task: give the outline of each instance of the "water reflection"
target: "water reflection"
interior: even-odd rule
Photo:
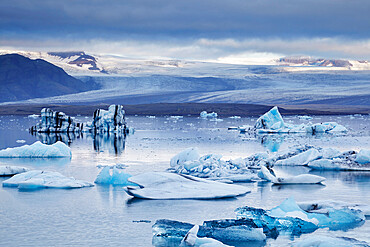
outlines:
[[[97,134],[87,133],[64,132],[62,133],[45,133],[29,132],[34,136],[40,141],[45,144],[49,144],[50,145],[60,141],[70,146],[76,139],[84,139],[92,140],[93,144],[93,147],[95,151],[99,152],[107,150],[111,153],[116,154],[121,154],[125,148],[125,144],[126,134],[108,133],[110,132]]]

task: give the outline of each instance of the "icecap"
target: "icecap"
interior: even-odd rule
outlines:
[[[126,192],[130,195],[138,198],[151,199],[209,199],[233,197],[251,192],[246,187],[237,185],[228,184],[207,180],[185,175],[180,175],[172,173],[160,172],[148,172],[128,178],[128,181],[141,186],[139,187],[132,187],[130,186],[126,187]]]
[[[52,111],[51,109],[47,108],[43,108],[41,111],[41,122],[36,125],[37,126],[32,126],[30,129],[31,132],[50,133],[73,132],[79,132],[83,130],[83,124],[75,122],[73,117],[67,116],[65,113],[56,111]]]
[[[59,141],[54,144],[50,145],[43,144],[39,140],[31,145],[25,145],[20,147],[10,148],[0,150],[0,157],[3,158],[50,158],[69,157],[72,155],[71,150],[67,145]]]
[[[257,119],[256,124],[255,122],[254,129],[259,133],[306,133],[304,132],[315,134],[315,133],[332,132],[344,132],[348,130],[345,127],[335,122],[329,122],[310,124],[312,123],[296,125],[285,123],[283,119],[278,110],[277,105],[269,111]]]
[[[208,178],[214,180],[220,180],[233,182],[250,181],[257,178],[257,176],[254,168],[259,168],[259,162],[263,162],[267,158],[267,154],[256,154],[244,159],[241,158],[227,161],[222,160],[222,155],[214,154],[209,154],[202,156],[200,156],[197,148],[188,148],[175,156],[171,159],[170,164],[171,168],[168,170],[181,174],[185,174],[203,178]]]
[[[194,227],[190,229],[181,242],[180,246],[184,247],[188,246],[201,247],[222,247],[229,246],[230,245],[226,245],[221,242],[211,238],[206,238],[208,237],[201,238],[197,237],[198,231],[199,231],[199,227],[200,226],[196,225]]]
[[[218,114],[214,112],[210,113],[207,113],[207,111],[203,111],[200,113],[200,117],[203,118],[217,118],[218,116]]]
[[[9,176],[25,172],[26,172],[30,169],[24,167],[14,166],[0,166],[0,176]]]
[[[268,181],[270,181],[275,184],[315,184],[323,182],[325,178],[320,176],[308,174],[301,174],[296,176],[284,177],[277,177],[270,172],[265,166],[261,166],[261,168],[258,174],[259,177]]]
[[[15,175],[7,180],[3,181],[3,187],[18,187],[18,189],[27,189],[50,188],[60,188],[64,189],[71,188],[76,188],[89,187],[94,185],[89,182],[78,180],[72,177],[66,177],[61,174],[57,172],[34,170],[30,171]]]
[[[346,247],[368,247],[369,245],[365,242],[359,241],[355,239],[346,237],[334,237],[322,235],[311,235],[313,236],[308,236],[292,244],[293,247]]]
[[[95,183],[100,184],[105,184],[120,185],[127,186],[131,185],[134,186],[137,185],[128,181],[129,180],[127,179],[131,177],[131,175],[123,172],[122,169],[119,169],[115,166],[112,167],[106,166],[100,172],[97,177],[95,181]],[[110,172],[112,169],[112,175],[111,172]]]
[[[278,206],[270,210],[269,210],[268,214],[273,217],[295,217],[307,221],[314,223],[320,228],[325,227],[329,227],[329,229],[337,229],[350,228],[355,227],[364,222],[365,217],[362,211],[346,207],[340,208],[327,207],[325,213],[315,213],[308,211],[304,211],[295,201],[292,197],[287,199]]]
[[[218,220],[204,221],[202,225],[199,225],[197,236],[191,235],[188,243],[198,242],[200,238],[211,238],[224,242],[237,242],[244,243],[250,241],[266,241],[266,236],[263,229],[258,227],[250,220],[239,219],[224,219]],[[155,246],[178,246],[176,245],[170,245],[169,243],[177,242],[179,245],[185,237],[193,229],[195,225],[188,223],[164,219],[160,219],[152,226],[153,234],[153,242]]]
[[[93,121],[90,127],[91,131],[95,133],[99,133],[112,132],[125,134],[130,132],[129,128],[127,126],[125,118],[125,112],[122,105],[110,105],[108,109],[108,110],[99,109],[95,110],[94,114],[93,115]]]
[[[370,171],[370,154],[369,150],[360,150],[360,152],[352,151],[340,152],[335,155],[328,157],[323,156],[322,158],[314,160],[308,163],[308,166],[313,169],[326,170],[345,170],[352,171],[350,170],[357,171]]]

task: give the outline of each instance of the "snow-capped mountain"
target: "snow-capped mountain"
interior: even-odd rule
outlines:
[[[348,60],[340,59],[313,58],[308,56],[293,56],[291,57],[285,57],[281,58],[276,61],[277,65],[284,67],[286,71],[322,70],[370,70],[370,63],[367,61]]]
[[[88,54],[82,51],[60,52],[36,52],[18,51],[0,50],[0,55],[14,53],[33,59],[42,59],[62,68],[68,73],[74,75],[103,75],[107,74],[112,75],[137,76],[162,75],[203,77],[208,76],[216,77],[239,78],[243,78],[251,75],[250,70],[251,66],[240,64],[229,64],[213,62],[208,62],[165,59],[146,59],[130,58],[121,56],[100,54]],[[272,62],[273,65],[265,66],[270,71],[289,71],[293,72],[298,71],[320,71],[343,70],[370,70],[370,63],[367,61],[341,60],[335,59],[317,59],[309,57],[298,56],[294,57],[284,57]]]

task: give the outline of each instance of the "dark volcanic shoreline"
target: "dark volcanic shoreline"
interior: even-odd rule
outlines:
[[[153,104],[123,105],[127,115],[154,115],[158,116],[171,115],[184,115],[199,116],[200,112],[205,110],[209,112],[217,112],[220,117],[224,117],[237,115],[242,117],[253,116],[259,116],[272,108],[274,106],[265,105],[243,104],[217,103],[157,103]],[[55,111],[62,111],[69,115],[86,115],[91,116],[96,108],[108,109],[109,104],[77,105],[47,104],[43,105],[35,104],[20,104],[18,105],[0,105],[0,115],[22,115],[39,114],[42,108],[48,107]],[[280,106],[278,105],[282,115],[340,115],[363,114],[370,114],[370,109],[358,107],[325,105],[298,105]]]

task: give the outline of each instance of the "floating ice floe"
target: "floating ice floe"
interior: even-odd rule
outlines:
[[[210,113],[207,113],[207,111],[203,111],[200,113],[200,117],[203,118],[217,118],[218,116],[218,114],[214,112]]]
[[[89,125],[90,130],[94,133],[103,133],[110,132],[121,133],[125,134],[130,132],[130,130],[127,126],[127,124],[125,118],[125,112],[122,105],[110,105],[108,109],[108,112],[107,110],[99,109],[95,110],[94,114],[93,115],[93,121],[91,125],[90,127]]]
[[[213,242],[216,240],[224,243],[231,242],[235,243],[236,242],[261,241],[261,242],[266,240],[266,236],[264,233],[262,228],[258,228],[252,221],[231,219],[206,221],[196,229],[194,224],[170,220],[162,219],[156,221],[152,228],[153,232],[153,242],[155,246],[169,246],[169,242],[174,243],[170,246],[177,246],[182,242],[189,244],[196,243],[200,244],[205,241]],[[185,242],[186,236],[188,236],[188,241]],[[195,233],[197,229],[197,236]]]
[[[237,182],[250,181],[258,178],[256,173],[255,168],[259,169],[260,163],[265,164],[265,160],[269,156],[266,154],[256,154],[244,159],[238,159],[226,161],[222,160],[222,155],[211,154],[200,156],[197,148],[188,148],[175,156],[171,159],[170,164],[171,168],[168,170],[181,174],[190,175],[203,178],[207,178],[215,180],[227,180]]]
[[[65,113],[56,111],[52,111],[51,109],[47,108],[43,108],[41,111],[41,122],[37,124],[38,125],[30,127],[30,132],[45,133],[52,133],[75,132],[81,132],[83,129],[83,124],[79,123],[76,123],[74,118],[66,115]]]
[[[368,243],[354,239],[355,238],[341,237],[334,237],[322,235],[316,235],[308,236],[292,244],[293,247],[314,247],[312,246],[319,247],[368,247],[370,246]]]
[[[26,141],[22,139],[18,140],[16,140],[16,143],[26,143]]]
[[[15,175],[7,180],[3,181],[3,187],[16,187],[19,189],[27,189],[50,188],[59,188],[63,189],[74,188],[78,188],[94,186],[92,183],[80,180],[77,180],[71,177],[66,177],[61,174],[57,172],[43,171],[37,170],[30,171]]]
[[[296,176],[284,177],[277,177],[272,173],[264,166],[261,166],[261,168],[258,174],[258,176],[262,179],[269,181],[275,184],[315,184],[322,183],[325,179],[326,178],[320,176],[308,174],[301,174]]]
[[[135,186],[137,185],[128,181],[128,178],[132,177],[131,176],[131,175],[126,173],[114,166],[112,168],[108,166],[105,166],[100,172],[97,177],[95,181],[95,183],[100,184],[109,184],[116,185],[131,186]],[[112,174],[111,172],[112,169]]]
[[[324,157],[319,159],[314,160],[308,163],[308,167],[313,169],[326,170],[332,170],[365,171],[370,171],[370,150],[360,150],[360,152],[353,151],[349,151],[341,153],[333,157],[327,158]]]
[[[34,118],[35,119],[40,117],[41,116],[36,114],[32,114],[27,116],[29,118]]]
[[[311,223],[318,227],[322,228],[329,227],[329,229],[346,229],[357,227],[364,223],[365,217],[364,213],[360,210],[350,208],[346,207],[336,208],[327,206],[325,213],[317,213],[303,210],[295,201],[292,197],[287,199],[278,206],[272,209],[267,211],[262,217],[255,214],[255,210],[251,212],[250,208],[246,207],[240,208],[236,210],[238,218],[250,218],[254,219],[257,225],[264,223],[269,224],[276,224],[277,222],[265,216],[282,219],[300,219],[306,223],[304,224]],[[307,228],[312,230],[312,225]],[[303,225],[301,229],[306,229]],[[278,229],[281,226],[277,226]]]
[[[241,117],[239,116],[232,116],[228,118],[232,119],[241,119]]]
[[[51,145],[47,145],[38,141],[30,145],[25,145],[20,147],[10,148],[0,150],[0,158],[52,158],[69,157],[72,155],[71,150],[67,145],[61,142],[56,143]]]
[[[184,247],[188,246],[201,247],[211,247],[209,246],[216,247],[226,247],[230,245],[223,244],[223,243],[212,238],[202,237],[204,238],[199,238],[197,235],[199,230],[199,226],[197,225],[194,226],[194,227],[190,229],[181,242],[180,246]]]
[[[26,172],[29,170],[28,168],[16,166],[0,166],[0,176],[10,176],[21,173]]]
[[[253,129],[258,133],[310,133],[314,134],[318,133],[339,132],[344,132],[348,130],[345,127],[335,122],[329,122],[310,124],[304,124],[296,125],[285,123],[281,115],[280,115],[277,105],[269,111],[257,119]]]
[[[314,119],[310,116],[304,115],[300,116],[297,117],[301,120],[309,120]]]
[[[141,186],[139,187],[128,186],[124,188],[129,195],[139,198],[148,199],[209,199],[234,197],[248,193],[250,190],[243,186],[228,184],[207,180],[186,175],[180,175],[172,173],[160,172],[148,172],[128,178],[128,181]]]

